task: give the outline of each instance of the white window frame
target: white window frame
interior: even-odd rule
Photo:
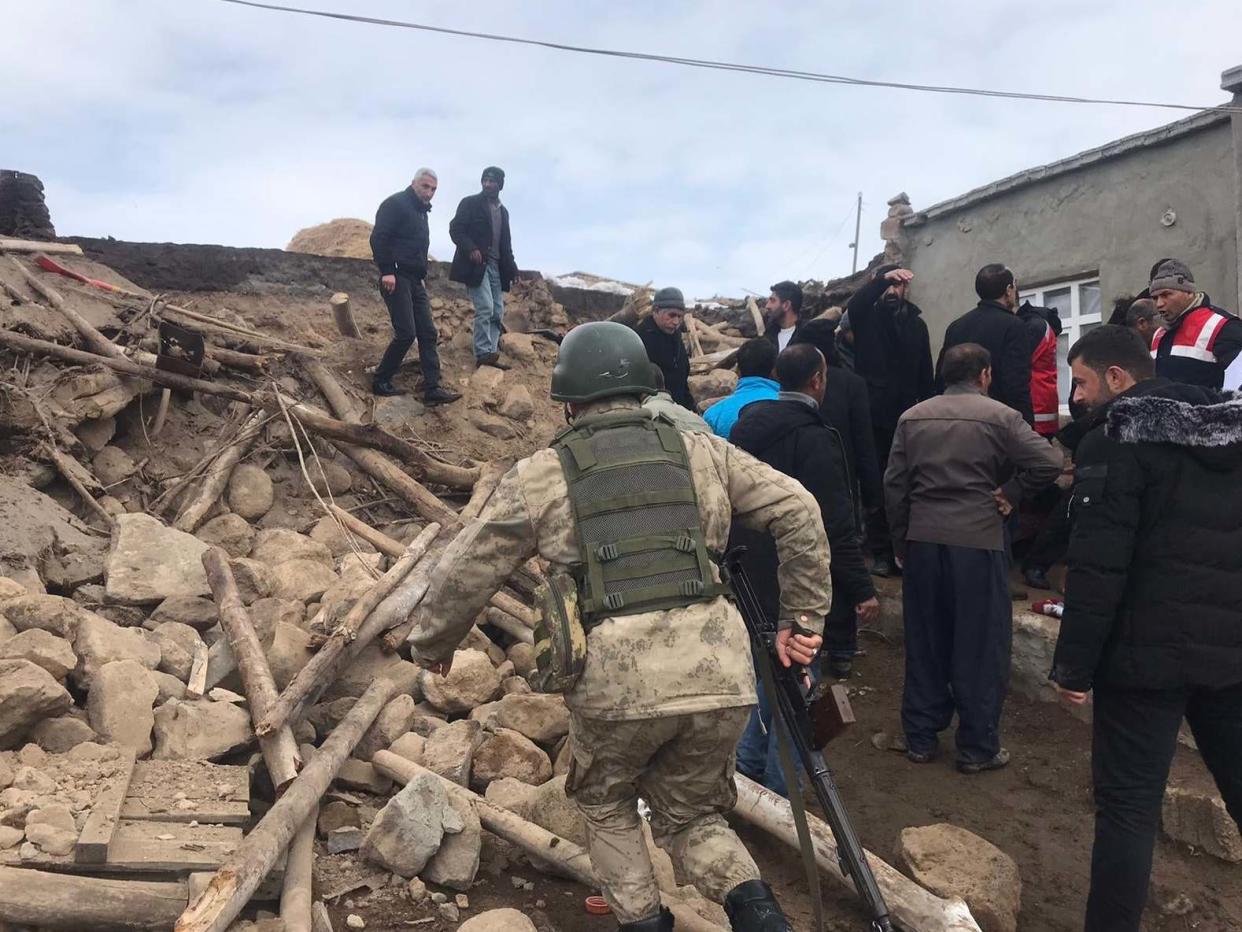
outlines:
[[[1021,302],[1029,301],[1036,306],[1046,306],[1046,293],[1068,289],[1070,293],[1070,308],[1068,314],[1061,314],[1062,335],[1067,337],[1069,348],[1081,337],[1085,326],[1102,324],[1104,320],[1104,296],[1101,289],[1099,312],[1083,313],[1081,309],[1080,294],[1081,286],[1094,285],[1100,290],[1100,277],[1098,273],[1085,277],[1048,282],[1020,289],[1019,298]],[[1059,409],[1061,414],[1069,416],[1067,401],[1070,386],[1058,380]],[[1058,352],[1058,376],[1062,371],[1062,361]]]

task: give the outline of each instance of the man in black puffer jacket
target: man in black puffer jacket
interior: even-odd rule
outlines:
[[[1077,449],[1066,603],[1051,676],[1066,702],[1082,704],[1094,689],[1093,770],[1097,815],[1086,932],[1137,932],[1147,894],[1154,841],[1180,724],[1185,717],[1233,820],[1242,824],[1242,400],[1211,389],[1152,378],[1153,363],[1146,345],[1132,330],[1108,324],[1082,337],[1069,352],[1077,400],[1091,406],[1091,429]]]
[[[777,399],[753,402],[745,407],[730,435],[730,442],[799,482],[813,495],[819,505],[831,552],[830,574],[833,597],[824,637],[830,659],[835,645],[841,645],[843,660],[853,655],[853,649],[843,641],[852,635],[853,614],[866,623],[875,619],[879,610],[875,591],[862,556],[840,437],[821,417],[819,408],[823,401],[827,376],[825,359],[813,344],[793,344],[778,356],[774,372],[782,390]],[[779,765],[771,710],[760,688],[759,703],[738,748],[738,769],[773,791],[785,796],[786,778]],[[745,565],[760,603],[768,617],[776,618],[781,594],[777,582],[777,556],[772,536],[735,527],[729,543],[747,546]],[[842,621],[851,628],[843,633]]]

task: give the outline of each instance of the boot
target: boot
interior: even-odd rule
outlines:
[[[744,881],[726,895],[724,906],[734,932],[795,932],[778,904],[769,885],[761,880]]]
[[[453,402],[461,398],[461,394],[444,388],[440,386],[436,386],[426,390],[424,396],[424,403],[431,406],[449,403]]]
[[[388,397],[403,395],[405,392],[395,386],[391,380],[386,380],[382,381],[373,381],[372,392],[375,396]]]
[[[620,932],[669,932],[674,929],[674,920],[671,912],[666,908],[662,907],[660,912],[657,916],[636,922],[624,923],[619,926]]]

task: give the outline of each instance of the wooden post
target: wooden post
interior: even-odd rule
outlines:
[[[343,336],[349,338],[360,338],[361,336],[351,311],[349,295],[345,293],[337,292],[330,298],[329,303],[333,313],[335,323],[339,333]]]
[[[0,866],[0,922],[64,932],[81,932],[87,930],[106,932],[127,932],[134,929],[143,932],[166,932],[185,908],[187,895],[185,882],[155,882],[126,879],[103,879],[14,867]]]
[[[228,554],[220,547],[211,547],[201,556],[210,588],[217,605],[221,625],[236,661],[253,722],[257,723],[266,715],[277,700],[278,692],[259,638],[242,600],[229,564]],[[268,734],[259,736],[259,743],[269,775],[278,795],[292,783],[302,762],[301,754],[289,726],[285,725]]]
[[[346,760],[379,713],[396,692],[396,685],[385,677],[372,683],[285,792],[219,869],[205,891],[191,903],[176,921],[173,932],[224,932],[245,906],[297,831],[311,814]]]
[[[115,526],[115,520],[94,497],[81,480],[78,473],[86,470],[82,466],[60,451],[50,440],[45,446],[48,455],[59,472],[90,509],[104,521],[105,527],[110,529]]]
[[[135,753],[131,750],[124,752],[118,763],[118,770],[110,783],[96,796],[75,846],[74,859],[77,864],[102,864],[106,862],[113,833],[120,818],[121,808],[129,787],[135,762]]]
[[[225,489],[234,469],[253,444],[265,419],[265,413],[261,411],[252,414],[237,436],[209,468],[197,493],[176,518],[173,525],[175,529],[191,534],[204,519]]]
[[[186,688],[186,698],[191,699],[200,699],[207,691],[207,680],[210,656],[210,650],[202,640],[196,642],[191,669]]]
[[[285,922],[285,932],[313,932],[312,902],[314,843],[318,814],[318,805],[313,810],[300,827],[290,844],[280,901],[280,918]],[[304,746],[301,751],[308,760],[314,753],[314,747]]]
[[[942,899],[909,879],[872,853],[867,852],[868,860],[892,916],[899,927],[914,932],[980,932],[964,901],[958,898]],[[735,780],[738,792],[738,801],[733,812],[745,821],[763,830],[795,850],[800,850],[788,801],[737,773]],[[853,883],[841,868],[836,842],[829,827],[808,812],[807,818],[817,863],[824,875],[853,890]]]
[[[315,901],[312,906],[312,928],[313,932],[334,932],[330,914],[325,904],[321,901]]]
[[[46,253],[50,255],[57,254],[82,256],[83,252],[79,245],[70,243],[47,242],[8,238],[0,238],[0,252]]]
[[[686,313],[684,318],[689,336],[693,355],[695,357],[702,356],[704,353],[697,329],[696,321],[692,313]]]
[[[262,716],[256,719],[255,730],[260,737],[269,735],[295,721],[312,698],[334,679],[345,657],[346,646],[359,639],[363,623],[423,557],[441,529],[434,523],[423,530],[398,561],[356,601],[343,621],[333,630],[324,644],[303,668],[299,670],[283,692],[273,700]]]
[[[599,887],[588,854],[583,848],[528,821],[510,811],[494,805],[479,795],[435,773],[450,796],[473,802],[483,828],[506,841],[520,848],[537,863],[557,874],[568,877],[592,889]],[[390,751],[382,750],[373,755],[372,764],[377,770],[403,785],[416,776],[433,772]],[[719,927],[705,920],[683,903],[673,898],[678,895],[675,890],[663,890],[665,903],[674,912],[677,928],[697,932],[720,932]]]
[[[753,296],[748,296],[746,300],[746,305],[751,314],[752,320],[756,329],[756,336],[760,337],[764,336],[766,327],[761,313]]]

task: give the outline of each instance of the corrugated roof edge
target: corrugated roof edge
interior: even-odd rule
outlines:
[[[1206,110],[1184,119],[1150,130],[1128,136],[1049,164],[1028,169],[936,204],[924,210],[918,211],[904,222],[903,226],[913,227],[1032,183],[1046,180],[1147,147],[1172,141],[1229,121],[1230,115],[1228,111]]]

